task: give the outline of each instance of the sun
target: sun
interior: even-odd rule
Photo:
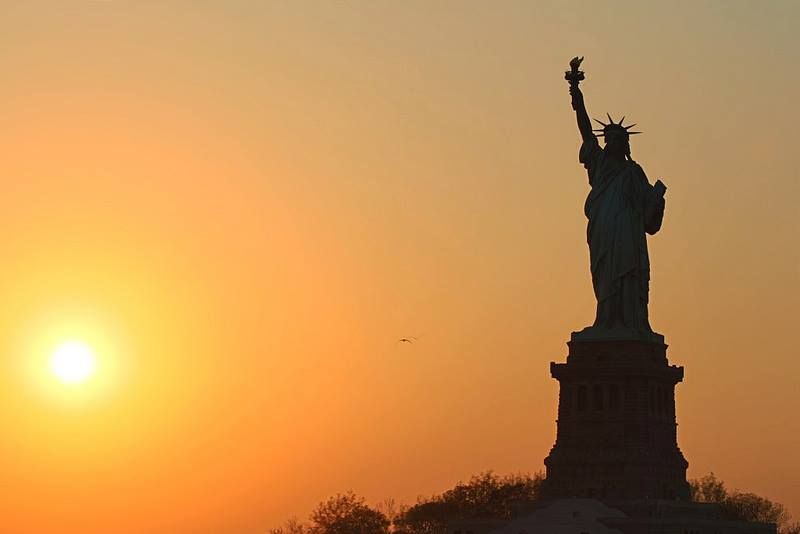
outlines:
[[[90,378],[94,373],[96,369],[96,362],[93,350],[86,343],[72,340],[64,342],[57,346],[53,352],[50,361],[50,367],[53,374],[61,381],[67,384],[76,384],[84,382]]]

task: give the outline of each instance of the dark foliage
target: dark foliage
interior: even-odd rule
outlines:
[[[392,500],[388,500],[373,508],[366,505],[364,500],[351,492],[334,496],[319,505],[312,514],[310,524],[303,524],[293,519],[280,528],[270,530],[268,534],[444,534],[448,524],[454,521],[473,520],[509,520],[527,512],[539,498],[543,476],[523,474],[500,477],[490,471],[473,477],[466,483],[462,482],[439,495],[421,499],[411,507],[400,506]],[[728,518],[737,520],[773,523],[777,524],[779,534],[800,534],[800,523],[790,523],[791,518],[784,506],[752,493],[728,490],[723,482],[711,474],[689,481],[692,501],[719,504]]]
[[[389,521],[384,514],[367,506],[362,499],[351,492],[337,495],[320,504],[311,516],[312,524],[308,529],[308,534],[385,534],[389,532]]]
[[[291,518],[293,519],[288,520],[284,526],[278,528],[270,529],[267,534],[308,534],[308,528],[303,524],[299,522],[296,518]]]
[[[461,483],[439,495],[421,500],[398,517],[395,522],[398,532],[406,534],[435,534],[442,531],[448,521],[464,519],[511,519],[538,499],[541,485],[543,479],[542,475],[514,475],[500,477],[490,472],[471,477],[469,482]]]
[[[729,492],[722,481],[716,478],[713,472],[701,478],[689,480],[691,496],[694,501],[720,504],[725,514],[731,519],[752,522],[776,523],[780,534],[800,534],[800,523],[789,524],[790,515],[783,505],[776,503],[752,493],[747,493],[736,490]]]

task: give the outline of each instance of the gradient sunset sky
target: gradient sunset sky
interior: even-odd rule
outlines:
[[[651,324],[666,336],[671,362],[685,366],[686,378],[677,388],[679,441],[694,477],[713,471],[730,486],[776,499],[800,517],[800,354],[797,337],[800,299],[799,40],[800,2],[626,2],[284,2],[232,0],[3,0],[0,4],[0,355],[0,530],[5,534],[256,534],[294,515],[304,518],[320,500],[351,489],[372,503],[391,497],[408,504],[489,468],[501,473],[539,470],[554,440],[558,384],[549,376],[549,361],[565,359],[568,336],[593,321],[594,307],[582,209],[588,187],[564,72],[573,55],[586,55],[584,93],[591,116],[625,116],[645,133],[632,138],[632,157],[669,187],[663,229],[651,239]],[[66,386],[47,373],[51,349],[68,339],[81,339],[96,351],[98,370],[85,384]],[[396,343],[403,336],[418,336],[414,345]]]

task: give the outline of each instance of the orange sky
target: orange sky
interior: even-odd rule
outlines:
[[[266,2],[238,0],[18,0],[0,5],[0,177],[0,350],[0,467],[2,532],[9,534],[259,533],[293,515],[303,516],[330,494],[351,489],[373,502],[392,496],[407,504],[485,469],[537,472],[554,439],[557,383],[549,377],[549,361],[564,359],[569,333],[590,323],[594,309],[582,208],[588,186],[577,156],[579,142],[563,72],[573,54],[586,55],[584,92],[591,115],[625,115],[645,133],[632,139],[633,155],[654,182],[659,177],[669,186],[664,229],[651,240],[651,324],[666,336],[672,361],[687,368],[678,392],[679,441],[694,477],[713,471],[730,485],[776,499],[800,516],[800,437],[797,328],[800,275],[796,96],[800,88],[797,2],[572,3],[551,2]],[[101,368],[91,383],[70,390],[43,379],[40,363],[55,343],[76,336],[95,346]],[[420,336],[413,346],[396,344],[397,337]]]

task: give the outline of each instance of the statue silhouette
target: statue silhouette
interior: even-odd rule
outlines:
[[[660,180],[654,185],[650,184],[642,168],[632,159],[629,141],[630,135],[640,133],[629,130],[635,125],[623,126],[624,117],[617,123],[608,115],[608,123],[597,121],[602,127],[593,131],[579,84],[584,78],[584,73],[578,69],[583,58],[575,58],[570,62],[571,70],[566,73],[579,130],[582,137],[579,160],[587,170],[591,189],[585,203],[584,212],[588,219],[587,236],[593,285],[597,304],[596,317],[593,326],[573,334],[573,339],[632,339],[663,340],[663,336],[653,333],[648,320],[648,302],[650,271],[646,234],[655,234],[661,227],[665,204],[664,195],[666,188]],[[605,146],[601,148],[597,138],[598,134],[604,138]]]

